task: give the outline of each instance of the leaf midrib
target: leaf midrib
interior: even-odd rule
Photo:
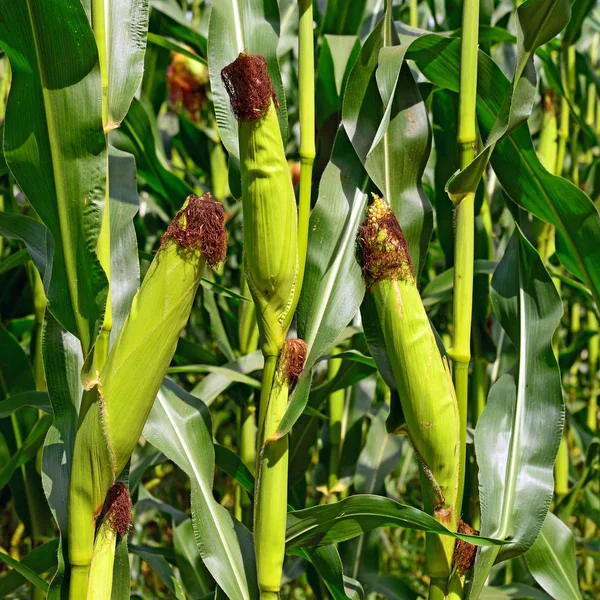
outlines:
[[[229,559],[234,554],[229,545],[225,534],[220,525],[219,516],[215,514],[214,505],[214,500],[212,496],[212,491],[207,489],[202,477],[200,475],[193,460],[187,460],[190,466],[196,480],[205,499],[214,524],[219,533],[219,536],[226,551],[226,555]],[[193,457],[194,453],[190,451],[184,437],[180,434],[179,429],[171,413],[167,402],[162,399],[162,393],[160,393],[157,398],[161,404],[177,438],[183,448],[186,457]],[[249,596],[245,592],[244,579],[241,575],[234,561],[230,559],[231,570],[238,584],[239,589],[245,599],[249,600]]]
[[[500,529],[497,536],[502,540],[507,537],[513,511],[519,470],[518,465],[520,453],[524,406],[526,399],[527,375],[528,371],[527,366],[528,343],[526,322],[525,295],[523,285],[522,260],[521,262],[522,251],[519,244],[517,249],[518,255],[519,305],[519,328],[520,332],[519,349],[519,366],[516,401],[508,453],[508,460],[505,472],[507,483],[504,489],[500,525]]]
[[[571,581],[568,575],[562,565],[553,549],[552,545],[542,531],[540,531],[540,536],[546,545],[551,556],[553,561],[564,576],[564,580],[568,583],[569,587],[573,593],[573,598],[578,600],[582,597],[577,593],[577,590],[572,586]]]

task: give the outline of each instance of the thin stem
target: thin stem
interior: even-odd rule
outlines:
[[[453,336],[452,357],[454,364],[454,377],[460,420],[460,436],[459,487],[455,509],[459,516],[462,510],[462,500],[464,492],[469,375],[473,290],[474,234],[474,194],[470,193],[463,198],[456,208],[455,266],[454,279],[453,318],[454,329]],[[471,163],[475,156],[477,79],[479,10],[479,0],[465,0],[463,4],[461,57],[459,99],[459,123],[457,139],[460,152],[460,164],[463,169]]]
[[[595,126],[596,108],[597,101],[596,86],[595,81],[588,84],[587,95],[586,114],[585,119],[586,123],[593,131]],[[598,53],[600,42],[600,33],[595,33],[590,47],[590,59],[591,67],[595,73],[598,61]],[[586,156],[586,160],[590,165],[593,160],[593,148],[590,147]]]
[[[341,442],[342,424],[345,400],[345,389],[340,389],[329,395],[329,436],[330,446],[329,469],[329,475],[328,486],[330,491],[336,486],[338,479],[338,472]],[[328,380],[333,379],[339,370],[342,361],[341,359],[331,358],[328,363]],[[335,349],[334,354],[339,353],[339,350]]]
[[[300,146],[299,151],[301,162],[299,193],[298,228],[298,275],[294,295],[293,309],[297,305],[302,285],[305,270],[311,200],[312,172],[315,155],[315,133],[314,51],[313,15],[312,0],[299,0],[299,49],[298,86],[300,133]]]
[[[418,27],[418,0],[410,0],[410,15],[409,20],[410,26],[415,28]]]
[[[598,397],[600,393],[600,383],[598,379],[598,365],[600,338],[597,318],[593,310],[588,310],[587,317],[588,330],[596,333],[590,340],[588,344],[589,364],[590,390],[590,397],[587,409],[587,424],[591,431],[596,432],[598,429]]]

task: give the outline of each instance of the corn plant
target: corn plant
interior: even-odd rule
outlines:
[[[600,13],[594,2],[559,0],[428,2],[394,0],[0,0],[0,115],[3,123],[0,192],[0,597],[63,600],[147,598],[473,600],[480,598],[590,600],[599,596],[600,440],[598,436],[600,263]]]

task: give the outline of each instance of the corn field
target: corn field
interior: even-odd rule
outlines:
[[[0,0],[0,597],[37,600],[225,600],[592,600],[600,598],[600,332],[600,4],[590,0]]]

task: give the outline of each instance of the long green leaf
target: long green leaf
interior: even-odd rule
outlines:
[[[517,350],[518,363],[497,381],[490,391],[488,402],[477,424],[475,443],[479,472],[482,535],[509,540],[515,545],[506,550],[504,557],[524,552],[533,544],[544,522],[554,489],[553,468],[561,436],[564,412],[559,369],[552,348],[552,338],[562,316],[562,304],[554,285],[539,256],[517,227],[492,279],[492,304],[500,323]],[[472,597],[476,598],[498,553],[497,549],[480,550],[476,561]]]
[[[206,405],[210,406],[218,396],[228,388],[241,375],[245,375],[263,368],[264,359],[261,352],[258,351],[248,355],[241,357],[230,363],[223,365],[222,370],[213,372],[205,378],[193,388],[192,394],[203,401]]]
[[[503,98],[503,103],[489,134],[484,147],[470,164],[448,182],[447,191],[456,204],[466,193],[475,193],[490,157],[498,141],[525,121],[530,116],[536,92],[536,73],[533,64],[533,54],[538,47],[551,39],[561,31],[568,22],[570,15],[570,0],[527,0],[517,9],[517,55],[512,87]]]
[[[298,553],[309,561],[315,568],[334,600],[361,600],[364,596],[364,592],[360,583],[344,575],[342,562],[335,545],[329,545],[316,548],[302,548],[298,550]]]
[[[52,275],[48,292],[49,308],[66,329],[80,338],[85,354],[91,348],[100,326],[107,292],[106,279],[95,253],[105,184],[106,147],[103,134],[101,112],[101,83],[95,39],[81,2],[66,3],[60,0],[14,2],[5,0],[1,3],[0,42],[11,62],[13,77],[6,113],[4,132],[4,152],[9,169],[55,240]]]
[[[139,209],[137,189],[135,160],[133,156],[109,146],[109,183],[111,259],[111,282],[110,289],[112,305],[113,326],[111,332],[111,342],[114,342],[129,312],[133,298],[139,287],[140,271],[137,256],[137,240],[133,220]]]
[[[207,40],[200,32],[196,26],[191,22],[180,5],[177,0],[150,0],[150,5],[152,9],[153,13],[158,13],[161,17],[157,20],[159,24],[160,30],[155,32],[170,36],[193,46],[199,51],[201,56],[206,57],[207,49]]]
[[[491,159],[492,165],[504,190],[518,205],[556,228],[558,257],[564,265],[590,288],[597,304],[600,305],[600,215],[590,199],[580,189],[561,177],[553,176],[543,168],[535,151],[527,126],[523,125],[497,144]],[[460,41],[429,34],[413,41],[407,54],[433,83],[456,92],[458,88],[460,56]],[[489,134],[501,109],[501,98],[505,97],[509,88],[509,83],[496,64],[485,53],[479,52],[479,59],[477,112],[481,131],[484,137]]]
[[[172,382],[165,379],[144,429],[146,439],[177,464],[190,477],[191,489],[192,520],[199,550],[205,564],[217,583],[232,600],[250,600],[257,597],[257,589],[253,547],[251,534],[231,517],[227,510],[216,502],[212,494],[214,471],[214,454],[209,411],[204,404]]]
[[[50,404],[47,392],[42,392],[28,391],[13,395],[0,403],[0,418],[5,418],[21,408],[28,407],[32,407],[43,411],[47,413],[52,413],[52,405]]]
[[[284,145],[287,140],[287,112],[285,95],[278,64],[277,53],[279,34],[279,8],[276,0],[222,0],[212,4],[209,24],[208,51],[209,72],[216,118],[220,136],[228,152],[235,158],[239,158],[238,129],[236,120],[231,110],[229,98],[221,79],[221,70],[235,60],[240,53],[257,54],[265,57],[269,74],[275,88],[280,109],[278,114]]]
[[[47,501],[61,534],[61,540],[58,553],[58,567],[49,589],[48,600],[61,600],[68,591],[68,581],[65,577],[65,566],[67,562],[67,504],[65,500],[69,495],[69,482],[75,436],[77,431],[78,411],[83,390],[79,376],[83,363],[80,345],[73,335],[64,330],[51,314],[46,313],[43,336],[43,348],[44,364],[49,396],[54,415],[54,421],[46,437],[42,462],[42,482]]]
[[[391,24],[391,8],[388,7],[385,18],[381,20],[366,40],[350,76],[344,100],[343,121],[351,141],[369,176],[392,207],[407,239],[411,257],[417,269],[422,266],[433,225],[432,207],[421,185],[421,180],[431,147],[431,136],[428,114],[410,70],[403,60],[408,46],[398,46],[397,35]]]
[[[320,546],[345,541],[378,527],[402,527],[451,536],[482,546],[499,546],[502,542],[491,538],[472,536],[455,533],[448,530],[431,516],[416,508],[400,504],[392,499],[380,496],[356,494],[334,504],[316,506],[306,509],[288,513],[286,540],[287,547],[292,548],[316,545]]]
[[[133,98],[141,82],[144,68],[144,59],[148,26],[148,0],[108,0],[109,7],[107,12],[109,19],[107,26],[108,66],[107,129],[117,128],[125,116]]]
[[[24,557],[19,564],[30,569],[38,574],[44,573],[56,567],[57,559],[57,552],[59,543],[59,539],[53,539],[34,549]],[[27,581],[23,574],[16,570],[13,570],[0,578],[0,597],[8,597],[8,595]]]
[[[35,220],[24,215],[16,215],[0,212],[0,235],[10,239],[17,239],[21,241],[25,244],[34,263],[39,272],[43,282],[46,293],[48,290],[52,273],[52,264],[54,252],[54,240],[47,227]]]
[[[0,562],[2,562],[16,571],[25,579],[41,590],[46,592],[48,588],[48,584],[34,571],[26,565],[11,557],[10,555],[0,552]]]
[[[552,513],[548,513],[541,531],[535,543],[525,555],[526,562],[535,579],[545,591],[553,597],[562,600],[581,600],[581,594],[579,590],[575,552],[575,541],[569,528]]]
[[[169,169],[165,159],[161,156],[160,139],[156,126],[156,122],[152,107],[143,97],[141,100],[134,100],[119,130],[115,132],[110,141],[118,148],[135,156],[138,173],[159,196],[163,200],[161,205],[168,214],[174,214],[180,207],[185,199],[193,190],[189,185],[178,177]]]
[[[331,159],[321,179],[318,202],[310,217],[308,248],[304,280],[297,313],[299,336],[307,343],[307,358],[303,374],[291,396],[289,405],[279,427],[280,434],[287,433],[301,415],[307,402],[312,376],[312,368],[318,358],[331,349],[337,338],[355,315],[365,290],[362,273],[355,254],[358,227],[364,216],[366,205],[366,196],[364,192],[367,182],[367,176],[343,128],[339,129]]]

